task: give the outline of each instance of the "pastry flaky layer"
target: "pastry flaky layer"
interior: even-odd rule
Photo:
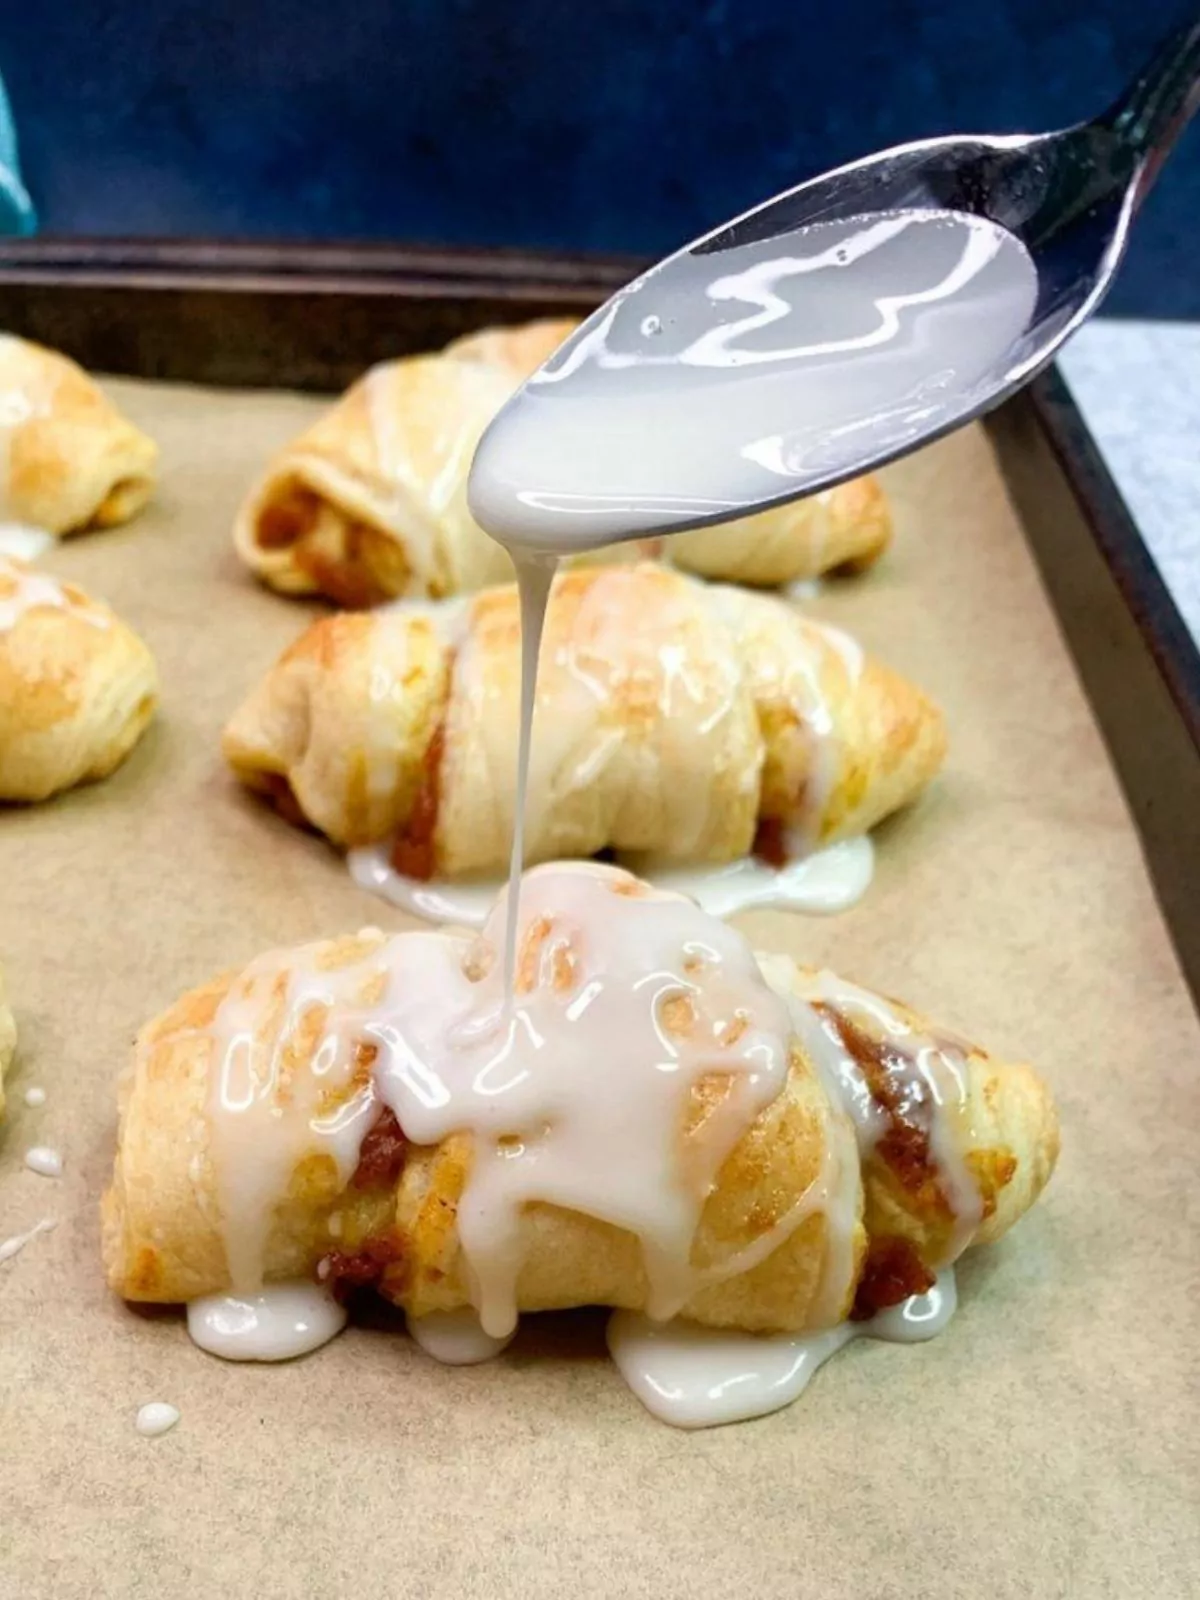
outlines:
[[[172,1302],[309,1275],[341,1292],[368,1285],[417,1315],[476,1303],[509,1271],[514,1312],[594,1304],[646,1309],[665,1280],[678,1296],[666,1309],[715,1326],[798,1331],[868,1314],[923,1290],[966,1247],[1002,1236],[1038,1198],[1058,1155],[1056,1115],[1047,1089],[1030,1068],[997,1061],[899,1004],[779,956],[753,957],[736,932],[610,868],[581,893],[561,877],[579,866],[526,875],[533,904],[520,938],[514,1003],[552,1059],[543,1066],[522,1033],[504,1061],[473,1055],[481,1013],[469,1010],[476,989],[499,1001],[500,943],[442,933],[363,934],[264,956],[246,970],[190,992],[143,1030],[120,1086],[120,1122],[113,1182],[103,1201],[103,1251],[110,1286],[129,1300]],[[654,1028],[631,1060],[626,1030],[635,1004]],[[613,927],[597,896],[624,902]],[[681,1242],[682,1261],[669,1261],[669,1235]],[[516,1197],[509,1233],[500,1212]]]
[[[784,832],[800,850],[862,833],[919,793],[944,759],[945,737],[941,714],[915,686],[862,651],[844,634],[810,621],[776,598],[708,586],[654,564],[570,571],[555,582],[541,652],[526,828],[526,860],[588,855],[610,848],[684,861],[722,862],[747,854],[757,840],[768,858],[781,850]],[[506,863],[514,814],[520,674],[519,606],[515,589],[506,586],[444,607],[412,605],[322,619],[293,645],[235,714],[224,733],[224,753],[241,780],[347,847],[398,835],[397,866],[416,877],[490,872]]]
[[[234,542],[243,559],[266,583],[288,594],[323,594],[351,608],[400,596],[441,597],[479,590],[512,577],[510,558],[476,525],[467,508],[466,482],[475,447],[491,418],[573,329],[568,321],[550,320],[474,333],[437,353],[380,363],[352,386],[331,410],[278,454],[245,500],[235,521]],[[834,570],[867,567],[884,550],[892,531],[886,500],[875,479],[866,478],[759,516],[661,541],[621,546],[605,554],[605,560],[626,560],[661,551],[679,566],[709,577],[759,585],[776,585]]]
[[[16,1024],[7,999],[3,967],[0,967],[0,1117],[4,1116],[5,1106],[4,1080],[15,1053],[17,1038]]]
[[[158,452],[154,442],[128,421],[78,365],[63,355],[13,335],[0,335],[0,521],[27,523],[59,536],[129,521],[145,505],[153,489]]]
[[[81,783],[106,777],[124,760],[149,724],[157,702],[157,675],[153,658],[142,640],[107,607],[70,583],[63,583],[17,559],[0,555],[0,801],[38,801]]]

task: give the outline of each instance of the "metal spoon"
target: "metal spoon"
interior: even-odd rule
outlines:
[[[694,242],[636,279],[583,324],[498,417],[480,447],[472,473],[471,502],[484,525],[504,542],[544,548],[582,548],[648,531],[673,531],[720,522],[812,493],[901,456],[997,405],[1046,365],[1103,300],[1122,258],[1134,215],[1187,122],[1200,106],[1200,22],[1200,18],[1178,26],[1112,107],[1094,120],[1050,134],[950,137],[919,141],[868,157],[791,189]],[[784,255],[812,226],[868,218],[872,224],[914,213],[953,213],[997,225],[1020,241],[1037,272],[1031,312],[968,384],[903,411],[902,427],[858,429],[856,413],[826,446],[795,455],[803,463],[725,485],[719,466],[698,494],[688,482],[647,483],[646,429],[632,417],[671,427],[671,404],[646,411],[646,370],[656,358],[629,352],[640,333],[658,333],[664,304],[679,312],[680,324],[725,317],[708,292],[729,253],[763,245]],[[571,414],[553,402],[571,387],[559,382],[590,361],[585,406]],[[749,398],[769,412],[775,400],[748,394],[745,384],[771,381],[752,372],[716,398],[732,410]],[[590,433],[593,449],[607,452],[590,485],[570,478]],[[552,447],[533,452],[509,449],[519,422],[527,444],[532,425]],[[549,463],[545,483],[521,478],[522,466],[536,458]],[[613,357],[603,344],[622,328],[627,350]],[[869,309],[883,303],[889,285],[872,282]],[[670,470],[690,459],[681,432]],[[683,379],[690,386],[713,378],[693,366]],[[627,463],[640,488],[626,493],[621,481]],[[592,491],[600,480],[618,492],[598,496]]]

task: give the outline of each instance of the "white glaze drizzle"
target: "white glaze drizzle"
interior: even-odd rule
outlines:
[[[720,1164],[752,1120],[778,1094],[787,1072],[789,1023],[786,1009],[764,983],[744,939],[679,897],[642,890],[625,874],[590,863],[537,869],[525,876],[520,925],[542,942],[521,946],[519,993],[510,1007],[500,962],[507,905],[498,901],[479,944],[443,934],[376,935],[350,967],[319,972],[311,954],[263,957],[237,982],[215,1019],[211,1142],[231,1274],[238,1293],[259,1285],[275,1205],[298,1161],[315,1150],[331,1150],[334,1124],[346,1142],[334,1153],[342,1183],[349,1181],[376,1096],[393,1110],[408,1139],[433,1146],[457,1131],[473,1134],[477,1156],[458,1209],[458,1229],[474,1301],[486,1332],[504,1338],[515,1325],[523,1207],[532,1200],[556,1204],[631,1230],[642,1242],[652,1313],[666,1318],[683,1306],[702,1280],[689,1261],[699,1214]],[[731,1075],[732,1091],[704,1124],[703,1148],[691,1153],[686,1182],[672,1162],[680,1121],[696,1083],[714,1070]],[[290,1043],[306,1011],[321,1007],[313,1071],[293,1075],[285,1104],[275,1093]],[[313,1120],[319,1096],[347,1087],[357,1047],[365,1040],[378,1047],[369,1084],[323,1125]],[[270,995],[287,1018],[269,1049],[255,1036]],[[663,1020],[671,1001],[685,1005],[693,1023],[684,1037],[671,1032]],[[607,1041],[605,1071],[598,1070],[596,1038]],[[490,964],[479,978],[480,951]]]
[[[187,1309],[188,1331],[193,1341],[206,1352],[230,1361],[273,1362],[287,1360],[309,1353],[334,1338],[346,1324],[346,1313],[327,1289],[308,1281],[273,1283],[251,1295],[210,1295],[190,1302]]]
[[[138,1433],[145,1437],[157,1437],[171,1430],[180,1421],[180,1411],[168,1402],[147,1402],[139,1408],[135,1421],[135,1426]]]
[[[852,687],[858,683],[866,659],[860,645],[843,631],[793,614],[791,632],[776,647],[757,650],[747,655],[744,666],[756,704],[784,703],[804,734],[809,756],[801,805],[789,826],[791,849],[801,857],[819,847],[823,815],[841,772],[842,746],[823,671],[826,659],[815,641],[820,640],[836,653]],[[777,598],[747,592],[727,585],[710,585],[708,600],[736,640],[744,630],[770,626],[769,615],[781,606]]]
[[[0,633],[10,630],[29,612],[39,608],[67,612],[98,628],[108,628],[109,616],[90,604],[74,599],[58,581],[47,574],[33,570],[23,563],[0,554]]]
[[[978,1191],[958,1151],[966,1083],[953,1047],[922,1038],[885,1000],[825,973],[799,972],[788,958],[751,955],[738,936],[673,894],[613,892],[634,882],[617,869],[576,863],[536,869],[525,877],[518,993],[509,997],[498,958],[507,917],[503,896],[494,907],[482,940],[435,932],[362,936],[350,965],[330,970],[320,948],[262,958],[229,994],[214,1025],[223,1089],[212,1099],[213,1149],[231,1269],[260,1280],[274,1203],[296,1162],[314,1150],[332,1150],[345,1183],[379,1102],[389,1106],[412,1141],[430,1146],[461,1130],[473,1134],[477,1156],[457,1214],[473,1308],[411,1323],[413,1338],[438,1359],[465,1365],[495,1355],[515,1330],[521,1208],[536,1199],[611,1221],[640,1237],[651,1286],[646,1317],[621,1315],[613,1324],[622,1369],[684,1361],[691,1405],[701,1346],[713,1356],[720,1395],[683,1427],[760,1414],[792,1399],[826,1356],[860,1331],[891,1338],[927,1337],[947,1319],[953,1280],[864,1326],[838,1323],[853,1293],[862,1168],[885,1126],[853,1057],[813,1006],[833,1006],[891,1042],[907,1096],[923,1115],[939,1176],[959,1220],[946,1263],[970,1240],[982,1212]],[[807,1191],[770,1232],[706,1271],[691,1266],[691,1247],[703,1202],[723,1157],[781,1086],[790,1034],[796,1034],[826,1087],[821,1169]],[[822,1277],[805,1336],[770,1341],[662,1326],[704,1285],[748,1272],[817,1212],[827,1223]],[[212,1296],[189,1307],[189,1326],[198,1344],[233,1359],[284,1359],[333,1336],[345,1316],[322,1288],[273,1284],[250,1295]],[[741,1077],[707,1153],[707,1173],[683,1194],[667,1157],[685,1098],[701,1076],[718,1069]],[[295,1029],[319,1007],[312,1071],[292,1075],[284,1106],[273,1098]],[[378,1047],[368,1084],[322,1120],[308,1078],[338,1098],[363,1040]],[[238,1066],[270,994],[286,1019],[269,1052],[257,1041],[258,1075]],[[315,1295],[326,1319],[297,1339],[286,1337],[287,1308],[296,1295]],[[664,1029],[662,1005],[684,996],[701,1024],[684,1042]],[[749,1349],[764,1359],[732,1388],[730,1375]],[[253,1168],[254,1180],[226,1182],[233,1161]],[[732,1017],[745,1027],[735,1046],[719,1043]],[[606,1077],[595,1072],[596,1038],[605,1039]],[[657,1403],[637,1374],[629,1380],[652,1410]],[[740,1411],[726,1396],[739,1386],[753,1409]]]
[[[983,1198],[962,1153],[971,1144],[965,1058],[950,1042],[940,1043],[915,1031],[912,1025],[881,997],[827,972],[798,969],[787,957],[759,956],[766,981],[789,1002],[793,1027],[806,1052],[854,1122],[862,1160],[869,1160],[889,1124],[886,1111],[877,1104],[853,1055],[813,1007],[824,1003],[893,1045],[889,1076],[902,1082],[902,1096],[913,1118],[924,1128],[940,1185],[953,1212],[954,1224],[944,1260],[929,1264],[939,1268],[953,1262],[971,1242],[983,1216]]]
[[[797,854],[782,867],[774,867],[752,855],[724,865],[694,867],[660,864],[649,858],[630,858],[629,867],[660,887],[689,896],[711,915],[726,917],[751,909],[781,909],[819,915],[838,913],[859,902],[870,885],[874,869],[874,847],[869,836],[859,836],[807,854]]]
[[[682,867],[677,864],[657,864],[650,858],[628,858],[629,868],[658,888],[688,896],[712,916],[727,917],[749,909],[783,909],[817,915],[832,914],[856,905],[872,882],[875,850],[870,838],[863,835],[792,860],[779,869],[751,856],[712,866]],[[391,844],[382,843],[349,851],[348,865],[356,884],[391,904],[432,923],[481,928],[501,886],[497,880],[416,879],[400,873],[391,865]]]
[[[54,536],[44,529],[17,522],[0,522],[0,557],[4,556],[16,558],[26,562],[34,561],[55,543]]]
[[[851,1341],[860,1337],[903,1343],[926,1341],[941,1332],[953,1316],[957,1302],[953,1268],[948,1268],[931,1290],[862,1322],[845,1322],[813,1333],[760,1336],[707,1328],[680,1320],[657,1324],[638,1313],[615,1311],[608,1324],[608,1346],[619,1371],[637,1398],[657,1417],[673,1426],[689,1429],[716,1426],[770,1414],[795,1401],[824,1362]]]
[[[387,841],[349,850],[347,860],[351,876],[359,886],[394,906],[431,923],[482,928],[502,886],[497,880],[421,880],[398,872],[391,863],[392,843]]]
[[[784,598],[801,604],[805,604],[819,597],[822,589],[821,580],[816,577],[793,580],[780,591]]]
[[[305,953],[297,966],[295,952],[271,952],[257,959],[241,974],[222,1003],[212,1025],[215,1070],[211,1073],[209,1100],[210,1151],[216,1178],[231,1287],[239,1297],[261,1290],[274,1207],[301,1159],[314,1154],[332,1158],[341,1187],[347,1185],[357,1163],[361,1143],[377,1112],[375,1093],[370,1081],[330,1114],[323,1106],[327,1090],[336,1096],[346,1085],[353,1063],[339,1054],[339,1036],[328,1034],[309,1071],[292,1072],[289,1050],[310,1009],[319,1018],[351,1014],[372,974],[361,964],[330,971],[303,964]],[[282,1022],[268,1046],[260,1035],[273,999],[283,1010]]]
[[[460,643],[469,622],[471,601],[469,596],[457,596],[437,600],[415,597],[401,597],[374,608],[373,615],[410,617],[427,621],[440,642],[453,649]],[[385,698],[384,694],[375,692],[373,684],[373,698]]]
[[[865,661],[865,654],[859,642],[843,630],[830,624],[818,623],[808,617],[807,625],[818,630],[820,634],[839,656],[845,669],[851,684],[857,684],[861,677]]]
[[[454,1311],[434,1312],[418,1318],[409,1315],[406,1320],[409,1334],[425,1353],[445,1365],[475,1365],[492,1359],[507,1347],[516,1331],[498,1339],[485,1332],[474,1308],[462,1308]]]
[[[58,1151],[48,1146],[35,1146],[26,1151],[24,1161],[26,1167],[39,1175],[50,1178],[59,1178],[63,1171],[63,1159]]]
[[[369,420],[380,475],[391,491],[385,509],[392,532],[403,535],[405,558],[422,588],[428,588],[434,575],[437,532],[434,522],[420,513],[419,486],[414,481],[410,466],[411,457],[404,436],[404,418],[393,391],[392,363],[382,363],[370,369],[363,379]]]
[[[558,565],[557,559],[512,549],[511,554],[516,572],[520,610],[521,678],[517,776],[507,892],[507,915],[504,952],[504,979],[506,992],[511,996],[513,989],[522,874],[524,866],[525,816],[527,800],[538,662],[547,606]]]
[[[0,1242],[0,1264],[15,1258],[29,1243],[42,1234],[52,1231],[57,1225],[57,1219],[42,1219],[24,1232],[10,1237]]]

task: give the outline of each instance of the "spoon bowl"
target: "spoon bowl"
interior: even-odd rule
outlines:
[[[723,225],[637,277],[580,326],[495,418],[478,448],[467,492],[476,518],[503,543],[556,553],[739,518],[835,485],[921,446],[994,407],[1041,370],[1102,301],[1121,261],[1134,215],[1176,139],[1200,103],[1200,19],[1176,29],[1109,112],[1054,134],[940,137],[896,147],[810,180]]]

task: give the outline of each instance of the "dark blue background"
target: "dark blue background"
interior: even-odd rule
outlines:
[[[540,245],[657,253],[813,172],[888,144],[938,132],[1051,128],[1100,110],[1177,14],[1166,0],[898,0],[808,6],[796,0],[213,0],[54,0],[41,4],[0,3],[0,55],[22,138],[25,173],[47,231],[362,239]],[[1193,129],[1147,204],[1112,310],[1200,317],[1200,139]]]

